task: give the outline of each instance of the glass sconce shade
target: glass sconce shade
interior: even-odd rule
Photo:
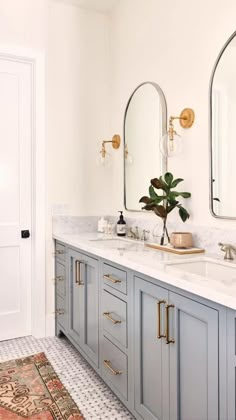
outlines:
[[[111,158],[110,154],[106,151],[105,146],[106,145],[102,145],[102,149],[101,149],[97,158],[97,164],[98,166],[109,167],[111,164]]]
[[[127,145],[125,145],[125,163],[128,167],[129,166],[133,164],[133,156],[129,153]]]
[[[167,133],[161,138],[160,143],[160,150],[163,156],[166,157],[173,157],[177,155],[181,152],[182,148],[182,140],[181,136],[174,132],[174,134],[170,137],[169,133]]]
[[[97,159],[97,164],[98,166],[109,167],[111,164],[111,159],[110,155],[105,154],[107,155],[104,157],[101,156],[103,155],[99,155]]]

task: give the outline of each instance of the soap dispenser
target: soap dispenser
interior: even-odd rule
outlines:
[[[120,215],[120,217],[117,223],[117,236],[126,236],[126,223],[124,219],[123,212],[124,211],[119,211]]]

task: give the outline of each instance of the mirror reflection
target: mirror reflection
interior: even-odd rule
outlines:
[[[149,186],[151,177],[159,176],[166,172],[166,160],[160,152],[159,147],[160,139],[166,131],[166,117],[167,111],[165,98],[163,92],[157,84],[153,82],[145,82],[137,87],[130,97],[126,108],[124,122],[124,180],[125,184],[124,188],[125,194],[124,200],[126,210],[140,211],[141,207],[139,200]]]
[[[236,218],[236,201],[233,194],[234,182],[236,178],[236,143],[234,127],[236,112],[236,37],[234,33],[219,55],[212,77],[210,96],[211,106],[211,209],[214,216],[228,218]]]

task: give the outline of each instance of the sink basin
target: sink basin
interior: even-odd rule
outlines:
[[[125,250],[133,250],[143,246],[143,243],[138,242],[136,241],[123,238],[95,238],[97,239],[92,239],[89,241],[96,243],[96,247],[108,249]]]
[[[209,260],[206,259],[202,260],[185,262],[171,263],[166,265],[166,271],[174,271],[178,270],[184,273],[189,273],[197,276],[203,280],[209,279],[217,281],[225,285],[231,285],[236,287],[236,265],[229,263],[223,262],[216,260]]]

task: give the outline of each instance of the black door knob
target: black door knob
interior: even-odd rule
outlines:
[[[21,238],[25,238],[23,239],[28,238],[30,237],[30,231],[28,230],[22,230],[21,233]]]

